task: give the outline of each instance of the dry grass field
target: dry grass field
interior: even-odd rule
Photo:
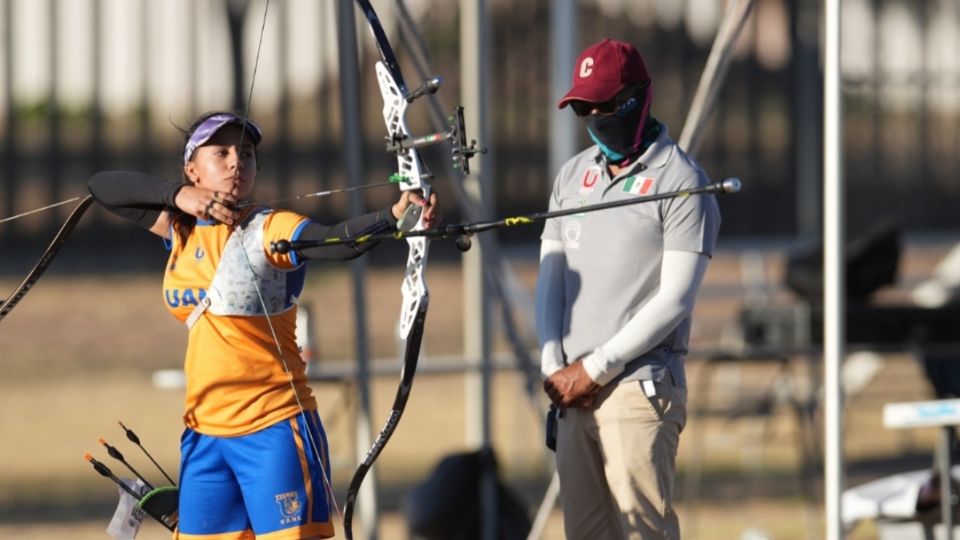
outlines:
[[[159,481],[160,475],[122,434],[117,419],[136,430],[152,455],[172,474],[177,468],[181,399],[179,390],[157,388],[150,381],[154,370],[179,368],[184,342],[184,330],[161,308],[159,275],[71,275],[55,272],[45,278],[0,326],[0,539],[102,538],[116,501],[115,488],[91,469],[82,456],[89,451],[120,473],[124,466],[108,458],[96,440],[102,436],[122,450],[138,470]],[[803,431],[792,403],[817,398],[808,359],[801,357],[786,362],[726,362],[708,367],[701,357],[689,361],[691,393],[691,416],[681,444],[678,492],[685,539],[813,539],[823,537],[822,493],[818,472],[802,471],[802,437],[819,435],[820,426]],[[417,377],[405,417],[376,465],[383,509],[382,538],[407,538],[400,504],[407,489],[425,478],[439,459],[453,452],[466,451],[464,381],[461,375],[422,373]],[[851,485],[883,475],[927,466],[936,435],[935,431],[889,432],[881,424],[883,402],[928,399],[931,394],[917,361],[903,354],[885,355],[866,387],[848,398],[846,410],[846,449]],[[549,481],[550,459],[542,445],[539,407],[545,404],[543,397],[527,398],[523,377],[516,371],[497,371],[493,388],[493,440],[502,476],[535,510]],[[353,305],[349,273],[346,266],[311,270],[303,300],[311,305],[320,364],[331,367],[353,356]],[[703,351],[725,346],[724,334],[731,328],[742,305],[741,250],[728,249],[715,258],[697,308],[693,349]],[[460,265],[452,261],[431,264],[427,274],[432,296],[424,342],[424,367],[432,357],[462,354],[462,279]],[[348,381],[317,382],[314,387],[331,440],[335,488],[341,500],[355,463],[355,385]],[[400,266],[371,267],[366,285],[371,354],[378,359],[397,356],[394,328],[398,311]],[[901,286],[883,294],[896,301],[906,286],[925,276],[947,246],[909,246],[901,260]],[[373,383],[373,424],[379,426],[394,396],[396,379],[378,376]],[[531,292],[537,267],[528,257],[512,265],[520,281]],[[779,283],[783,253],[770,249],[764,262],[772,282]],[[18,270],[3,267],[0,295],[15,288]],[[543,538],[563,538],[559,513],[554,510]],[[149,522],[139,539],[169,538],[162,527]],[[872,523],[857,526],[850,538],[874,538]],[[495,314],[496,353],[508,351]],[[705,405],[712,411],[738,410],[741,414],[697,415]],[[790,301],[780,288],[774,291],[776,301]]]

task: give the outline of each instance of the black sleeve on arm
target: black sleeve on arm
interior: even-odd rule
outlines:
[[[369,234],[373,234],[389,230],[395,230],[397,221],[392,215],[391,206],[378,211],[353,218],[335,225],[327,226],[311,222],[303,230],[297,240],[311,240],[320,241],[331,238],[349,238]],[[299,254],[308,259],[345,260],[356,258],[376,246],[380,242],[366,242],[358,245],[354,244],[331,245],[298,250]]]
[[[108,171],[97,173],[88,180],[88,189],[101,206],[116,215],[139,224],[143,228],[148,229],[155,224],[162,211],[176,208],[175,199],[177,192],[185,184],[141,173],[128,171]]]

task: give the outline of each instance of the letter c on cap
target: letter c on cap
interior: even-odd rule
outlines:
[[[592,70],[594,62],[594,59],[591,57],[586,57],[581,63],[579,73],[579,77],[584,78],[588,77],[592,74]]]

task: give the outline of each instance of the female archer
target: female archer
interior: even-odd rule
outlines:
[[[186,356],[185,430],[181,443],[179,523],[175,538],[245,538],[264,535],[272,539],[326,538],[334,535],[332,511],[335,506],[329,480],[330,470],[326,437],[295,338],[297,300],[304,283],[306,259],[347,260],[361,255],[376,243],[311,248],[283,255],[270,252],[270,243],[282,239],[319,240],[332,237],[348,238],[392,229],[408,209],[420,207],[423,226],[431,227],[440,221],[435,194],[426,200],[416,192],[404,192],[392,206],[327,227],[297,213],[241,204],[251,196],[258,169],[256,149],[263,136],[258,126],[246,118],[225,112],[203,114],[185,133],[182,182],[131,172],[100,172],[87,182],[92,196],[109,211],[134,222],[163,238],[170,251],[163,284],[166,308],[189,329]]]

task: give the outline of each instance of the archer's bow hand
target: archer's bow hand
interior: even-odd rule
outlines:
[[[233,225],[239,218],[239,211],[235,209],[238,201],[233,193],[211,190],[190,185],[185,185],[177,193],[175,200],[177,207],[184,212],[199,219],[218,222]]]
[[[393,206],[391,210],[395,219],[401,220],[411,206],[415,205],[420,207],[423,228],[431,228],[439,225],[442,220],[442,215],[439,209],[436,193],[430,193],[429,200],[425,200],[419,192],[415,191],[404,191],[397,202]]]

